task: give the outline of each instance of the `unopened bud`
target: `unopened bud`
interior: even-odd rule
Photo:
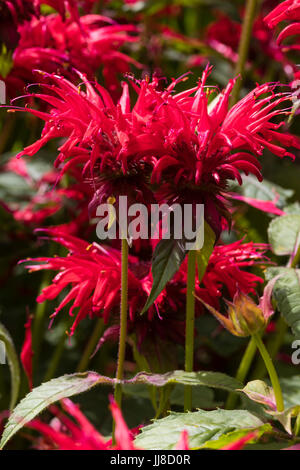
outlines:
[[[267,325],[267,319],[264,317],[263,312],[255,303],[251,298],[242,293],[237,293],[234,298],[232,303],[226,302],[229,308],[228,311],[228,317],[223,315],[210,305],[205,303],[203,300],[196,296],[196,297],[217,319],[229,332],[236,336],[245,337],[250,336],[259,332]]]
[[[228,315],[232,322],[235,332],[236,336],[249,336],[259,332],[266,326],[266,320],[261,309],[259,308],[251,298],[242,293],[237,293],[234,298],[232,303],[227,303],[229,307]]]

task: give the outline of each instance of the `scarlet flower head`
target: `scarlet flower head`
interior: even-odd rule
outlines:
[[[275,28],[277,25],[283,21],[292,21],[292,23],[287,26],[282,30],[277,39],[278,44],[282,44],[285,39],[291,36],[299,36],[300,32],[300,0],[287,0],[282,2],[273,10],[265,17],[265,21],[271,29]],[[294,45],[285,46],[287,49],[300,50],[299,37],[297,41]]]
[[[72,288],[57,308],[51,318],[53,319],[68,303],[73,302],[69,311],[70,316],[74,316],[74,310],[78,308],[75,320],[70,330],[72,336],[79,322],[86,317],[103,316],[104,322],[107,323],[112,309],[118,307],[120,302],[121,268],[120,251],[110,248],[106,248],[95,243],[90,244],[65,232],[53,229],[48,229],[43,231],[52,236],[53,240],[58,242],[69,250],[68,257],[40,258],[25,261],[33,261],[42,264],[31,264],[26,267],[32,272],[47,269],[59,271],[49,286],[44,289],[37,299],[38,302],[43,302],[48,299],[55,299],[69,284]],[[131,318],[141,310],[151,289],[151,284],[147,276],[138,278],[134,273],[134,269],[129,269],[128,276],[129,313]],[[133,267],[136,259],[130,256],[129,262]]]
[[[279,157],[295,156],[287,151],[286,147],[300,148],[299,140],[290,134],[283,134],[277,131],[282,124],[272,123],[272,118],[289,114],[289,110],[281,108],[282,103],[289,103],[292,98],[291,92],[277,92],[274,84],[259,85],[228,111],[229,96],[234,84],[233,79],[212,105],[208,103],[208,96],[212,91],[204,85],[211,68],[206,68],[198,86],[180,93],[175,93],[175,85],[184,78],[176,80],[166,89],[162,89],[162,80],[155,77],[151,82],[146,79],[132,84],[139,98],[131,108],[128,85],[123,83],[123,95],[116,106],[106,90],[96,83],[92,85],[82,76],[87,91],[82,91],[62,77],[45,74],[45,78],[53,84],[44,86],[44,90],[50,89],[52,94],[29,94],[50,104],[52,109],[47,113],[28,108],[22,108],[46,121],[41,139],[23,150],[19,155],[34,155],[41,147],[54,138],[66,138],[65,142],[59,149],[56,166],[64,165],[64,172],[71,166],[79,164],[84,165],[84,172],[89,170],[92,178],[101,182],[100,196],[106,200],[113,194],[103,183],[103,177],[106,182],[116,180],[115,189],[125,177],[136,176],[135,182],[141,193],[146,189],[142,186],[149,179],[152,185],[161,185],[156,195],[160,200],[188,202],[188,199],[206,204],[209,212],[208,218],[217,233],[220,229],[218,210],[222,211],[223,203],[219,196],[226,190],[228,180],[235,179],[242,184],[241,171],[254,174],[261,182],[262,178],[258,159],[266,148]],[[128,188],[133,185],[124,181]]]

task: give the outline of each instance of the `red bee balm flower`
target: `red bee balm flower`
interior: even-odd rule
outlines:
[[[272,117],[290,114],[288,110],[279,106],[291,100],[291,92],[277,92],[274,84],[265,84],[257,87],[228,111],[228,100],[235,81],[230,81],[226,89],[218,96],[213,104],[208,105],[208,89],[204,87],[210,69],[206,68],[198,87],[175,94],[174,89],[180,79],[176,80],[166,90],[161,90],[161,80],[154,78],[152,82],[145,80],[133,85],[138,95],[135,105],[131,108],[127,84],[123,84],[123,94],[118,104],[114,104],[107,92],[97,84],[93,86],[84,79],[86,92],[81,91],[65,79],[54,75],[45,75],[54,85],[50,86],[52,94],[30,94],[50,104],[52,108],[48,114],[28,108],[20,108],[43,119],[46,123],[40,140],[23,150],[19,155],[33,155],[50,140],[57,137],[66,138],[65,142],[59,149],[60,153],[56,161],[56,166],[65,163],[64,172],[71,165],[82,164],[93,173],[94,180],[109,175],[111,180],[135,175],[137,183],[151,177],[151,184],[165,183],[159,188],[158,199],[169,201],[178,199],[182,202],[190,200],[207,205],[206,217],[217,233],[220,229],[220,221],[214,213],[217,207],[222,211],[223,203],[219,196],[224,191],[228,180],[235,179],[242,183],[240,172],[251,173],[262,180],[258,158],[266,148],[279,157],[292,156],[285,147],[300,147],[300,141],[290,134],[281,134],[278,130],[282,123],[276,124],[271,121]],[[105,189],[105,198],[111,197],[113,188]],[[44,85],[46,91],[50,85]],[[128,182],[127,188],[133,185]]]
[[[69,312],[73,317],[74,311],[78,307],[75,321],[71,328],[72,335],[81,320],[86,317],[102,316],[107,324],[111,312],[119,309],[121,281],[120,272],[120,252],[111,248],[106,248],[95,243],[91,244],[56,229],[42,230],[70,251],[67,257],[40,258],[25,261],[34,261],[26,267],[32,272],[46,269],[59,271],[49,286],[44,288],[37,301],[42,302],[56,298],[64,289],[70,285],[71,289],[54,312],[52,319],[69,303],[73,302]],[[131,255],[129,259],[128,282],[129,328],[137,332],[141,342],[152,333],[157,336],[179,341],[183,332],[183,319],[180,315],[184,310],[186,279],[186,265],[182,265],[181,269],[156,300],[155,304],[149,309],[147,317],[138,315],[141,311],[151,290],[152,280],[149,263],[146,263]],[[233,244],[215,247],[203,280],[203,287],[196,285],[196,294],[210,304],[218,308],[218,299],[222,296],[231,301],[238,290],[245,293],[253,293],[257,282],[263,282],[261,278],[251,273],[245,272],[243,268],[257,264],[263,264],[268,261],[264,254],[267,246],[258,244],[250,243],[243,244],[239,240]]]
[[[108,322],[110,312],[115,307],[119,307],[121,278],[120,269],[121,263],[120,252],[111,248],[105,248],[95,243],[91,244],[63,232],[53,229],[43,230],[52,236],[54,240],[66,247],[70,253],[68,257],[38,258],[32,261],[40,262],[45,264],[36,264],[27,266],[31,272],[46,269],[59,271],[51,285],[43,289],[42,293],[37,298],[38,302],[56,298],[65,287],[71,284],[71,289],[52,315],[52,320],[68,302],[74,303],[69,311],[70,315],[74,316],[74,310],[78,308],[75,321],[71,328],[72,335],[80,321],[87,316],[103,316],[105,322]],[[129,300],[129,306],[130,318],[133,318],[137,311],[141,311],[143,304],[150,292],[151,286],[148,276],[139,280],[130,268],[128,272]],[[135,257],[129,257],[130,265],[136,261]]]

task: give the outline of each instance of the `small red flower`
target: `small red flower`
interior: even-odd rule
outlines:
[[[117,405],[114,401],[111,404],[111,409],[116,425],[115,438],[116,436],[116,445],[112,445],[111,440],[106,440],[95,428],[80,410],[79,406],[74,404],[70,399],[63,399],[61,403],[64,411],[62,411],[56,406],[51,406],[50,410],[55,417],[49,424],[47,424],[38,419],[31,421],[26,427],[39,431],[43,437],[37,440],[34,446],[40,450],[132,450],[139,450],[134,444],[134,437],[137,431],[130,431],[127,426]]]

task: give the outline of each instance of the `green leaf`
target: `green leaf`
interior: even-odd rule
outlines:
[[[266,278],[271,279],[278,274],[282,274],[280,278],[276,282],[273,289],[273,296],[277,303],[278,310],[282,313],[287,323],[292,329],[295,336],[300,338],[300,271],[290,268],[268,268],[266,272]]]
[[[215,234],[208,223],[205,221],[204,228],[204,242],[203,246],[201,250],[197,251],[196,257],[197,261],[198,273],[199,282],[201,282],[205,273],[211,255],[213,251],[215,240]]]
[[[20,402],[11,415],[3,433],[0,448],[2,448],[15,433],[51,404],[63,398],[72,396],[86,391],[97,385],[115,385],[118,381],[114,379],[100,375],[94,372],[86,372],[62,376],[45,383],[34,389]],[[174,371],[162,375],[143,372],[128,380],[119,381],[119,383],[129,385],[144,384],[162,387],[168,384],[185,384],[197,386],[204,386],[221,389],[228,391],[234,391],[241,388],[242,384],[234,379],[224,374],[215,372],[195,372],[189,373],[182,371]]]
[[[250,382],[244,387],[242,391],[247,394],[249,398],[257,402],[262,403],[269,407],[274,407],[276,406],[274,394],[272,388],[263,381],[259,380],[255,380]],[[290,377],[280,378],[280,383],[284,399],[285,408],[289,408],[295,406],[300,406],[300,375],[296,375]]]
[[[268,386],[264,381],[260,380],[253,380],[255,381],[248,382],[242,390],[250,399],[258,403],[265,405],[272,410],[276,410],[276,404],[275,395],[272,387]]]
[[[7,172],[0,174],[0,197],[2,201],[3,199],[6,203],[15,202],[20,202],[28,200],[34,195],[33,189],[29,186],[25,179],[21,177],[21,176],[11,172]]]
[[[193,390],[192,401],[192,408],[195,409],[199,408],[210,409],[217,408],[215,407],[219,405],[214,401],[214,392],[210,388],[202,386],[198,386]],[[180,384],[176,384],[173,389],[170,396],[170,401],[171,405],[176,405],[184,407],[184,385]]]
[[[236,430],[243,429],[251,430],[259,428],[264,424],[260,419],[250,412],[243,410],[228,410],[218,409],[214,411],[206,411],[200,410],[196,412],[184,413],[171,413],[168,417],[154,421],[151,425],[143,427],[135,442],[137,446],[146,450],[165,450],[174,449],[178,441],[183,430],[187,430],[189,437],[189,444],[192,449],[200,449],[206,442],[217,440],[222,436],[229,434]]]
[[[187,372],[178,370],[162,374],[153,374],[141,372],[132,379],[124,382],[129,383],[143,383],[160,387],[173,383],[194,386],[204,386],[230,391],[235,391],[241,388],[242,384],[234,378],[222,373],[206,371],[196,372]]]
[[[146,303],[141,313],[142,314],[146,312],[153,303],[164,288],[167,283],[171,280],[180,267],[186,255],[186,251],[182,240],[167,239],[165,240],[161,240],[156,247],[153,254],[152,267],[153,283],[151,291]]]
[[[275,411],[267,411],[267,413],[271,415],[273,419],[277,419],[282,425],[287,432],[287,433],[292,434],[292,418],[293,418],[297,417],[300,413],[300,405],[299,405],[288,408],[281,412]]]
[[[15,433],[51,404],[63,398],[72,396],[86,391],[97,385],[113,385],[117,383],[128,384],[142,384],[153,385],[159,387],[172,383],[185,384],[197,386],[204,386],[221,389],[228,391],[234,391],[243,385],[234,379],[224,374],[215,372],[195,372],[189,373],[182,371],[174,371],[162,375],[142,372],[131,379],[121,381],[100,375],[94,372],[87,372],[61,376],[43,384],[31,391],[17,406],[10,417],[3,433],[0,448],[2,448]]]
[[[300,214],[294,214],[292,215],[288,215],[277,217],[271,221],[268,230],[268,235],[272,250],[276,255],[289,255],[293,253],[293,252],[300,229]]]
[[[51,404],[63,398],[72,396],[81,393],[90,389],[98,383],[107,383],[112,382],[112,379],[105,380],[107,379],[93,372],[87,372],[87,373],[67,375],[57,378],[45,383],[34,389],[16,406],[5,427],[0,444],[0,448],[2,449],[11,437],[27,423],[37,416],[41,412]]]
[[[8,363],[10,369],[11,379],[11,390],[10,409],[12,410],[17,402],[20,386],[20,381],[21,379],[19,362],[18,358],[13,341],[9,333],[5,327],[0,323],[0,341],[4,342],[5,348],[5,352]],[[0,367],[4,367],[1,364]]]

